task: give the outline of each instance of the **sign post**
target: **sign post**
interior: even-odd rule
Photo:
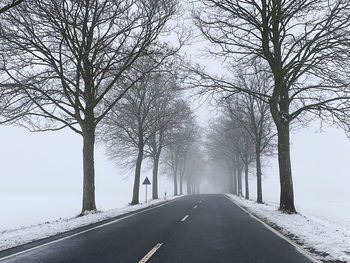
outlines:
[[[147,185],[151,185],[150,181],[149,180],[147,176],[143,182],[144,183],[142,184],[146,186],[146,196],[145,203],[147,203],[147,189]]]

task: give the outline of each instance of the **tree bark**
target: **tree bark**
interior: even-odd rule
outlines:
[[[261,156],[260,145],[258,142],[256,145],[255,154],[256,160],[256,164],[257,188],[257,202],[259,203],[263,203],[262,192],[262,180],[261,163]]]
[[[280,196],[280,205],[279,209],[284,212],[289,213],[297,213],[294,204],[294,197],[292,176],[290,154],[290,131],[289,122],[285,121],[285,122],[281,121],[277,126],[278,134],[278,155],[280,178],[280,185],[281,189]]]
[[[158,199],[158,176],[159,158],[159,154],[158,154],[154,157],[153,170],[152,187],[152,198],[154,199]]]
[[[95,184],[94,180],[95,176],[94,161],[94,155],[95,133],[95,128],[93,124],[86,126],[83,130],[83,192],[82,211],[82,215],[86,211],[92,211],[96,210],[95,197]]]
[[[247,199],[249,199],[249,185],[248,178],[249,180],[248,175],[248,161],[246,158],[245,163],[245,199],[249,200]]]
[[[134,182],[133,191],[133,196],[132,200],[131,205],[134,205],[139,204],[139,194],[140,182],[141,168],[143,157],[144,152],[143,147],[143,145],[140,145],[137,159],[136,163],[135,172]]]

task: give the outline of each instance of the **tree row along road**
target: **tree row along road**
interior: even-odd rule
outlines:
[[[94,263],[101,262],[105,263],[114,262],[127,263],[190,262],[228,262],[243,263],[258,262],[308,263],[313,262],[287,242],[266,228],[260,223],[252,218],[223,195],[193,195],[180,198],[161,206],[128,216],[113,223],[106,224],[88,231],[45,245],[27,251],[1,260],[5,256],[4,252],[0,252],[0,263],[52,263],[75,262]]]

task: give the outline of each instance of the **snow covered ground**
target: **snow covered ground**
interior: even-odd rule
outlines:
[[[81,211],[81,196],[77,195],[50,194],[19,194],[15,195],[3,194],[0,193],[0,203],[2,204],[0,207],[0,232],[7,230],[15,229],[57,220],[63,218],[69,218],[77,216]],[[96,196],[97,209],[100,211],[105,211],[117,208],[125,207],[131,200],[130,194],[128,195],[100,195]],[[144,197],[142,194],[140,201],[144,203]]]
[[[157,200],[153,200],[147,203],[142,204],[133,206],[127,206],[122,208],[116,209],[112,209],[107,211],[96,213],[89,214],[81,217],[67,218],[43,223],[29,226],[22,227],[14,229],[0,231],[0,250],[3,250],[33,241],[71,230],[94,223],[110,218],[114,217],[130,212],[150,206],[162,203],[166,200],[162,199],[159,199]],[[167,200],[172,200],[181,196],[177,196],[175,197],[168,197]]]
[[[341,219],[343,215],[346,219],[350,211],[344,211],[344,215],[323,209],[323,214],[319,204],[315,206],[308,204],[299,204],[299,213],[294,215],[289,215],[278,212],[278,203],[268,203],[260,205],[253,201],[249,201],[232,195],[228,195],[233,201],[246,209],[255,215],[271,225],[275,225],[280,228],[283,234],[297,237],[297,242],[304,248],[312,252],[313,249],[319,253],[313,253],[315,257],[323,261],[338,262],[350,262],[350,221]],[[328,211],[328,216],[325,215]]]

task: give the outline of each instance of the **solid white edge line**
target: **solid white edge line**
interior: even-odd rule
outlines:
[[[148,261],[152,256],[163,244],[164,243],[157,243],[156,246],[151,249],[138,263],[144,263]]]
[[[180,220],[183,222],[189,217],[189,216],[190,215],[186,215],[185,217]]]
[[[180,197],[174,199],[167,202],[161,203],[163,204],[152,206],[154,207],[147,208],[141,211],[133,213],[134,214],[128,215],[123,217],[101,225],[93,227],[71,235],[55,240],[27,249],[7,256],[0,258],[0,261],[14,257],[34,250],[39,248],[59,242],[67,239],[73,237],[80,235],[105,226],[113,224],[120,221],[131,217],[138,214],[158,208],[173,202],[177,200],[182,197]],[[59,233],[55,235],[62,234],[60,233]],[[97,223],[99,222],[94,222]]]
[[[232,199],[228,196],[225,194],[224,196],[230,201],[237,206],[246,213],[252,218],[259,222],[265,227],[278,236],[290,244],[294,247],[302,254],[308,258],[312,261],[316,263],[323,263],[322,261],[317,259],[311,254],[306,250],[301,247],[296,243],[278,231],[273,228],[269,225],[258,218],[251,213],[246,209],[242,207],[242,206],[238,204]]]

